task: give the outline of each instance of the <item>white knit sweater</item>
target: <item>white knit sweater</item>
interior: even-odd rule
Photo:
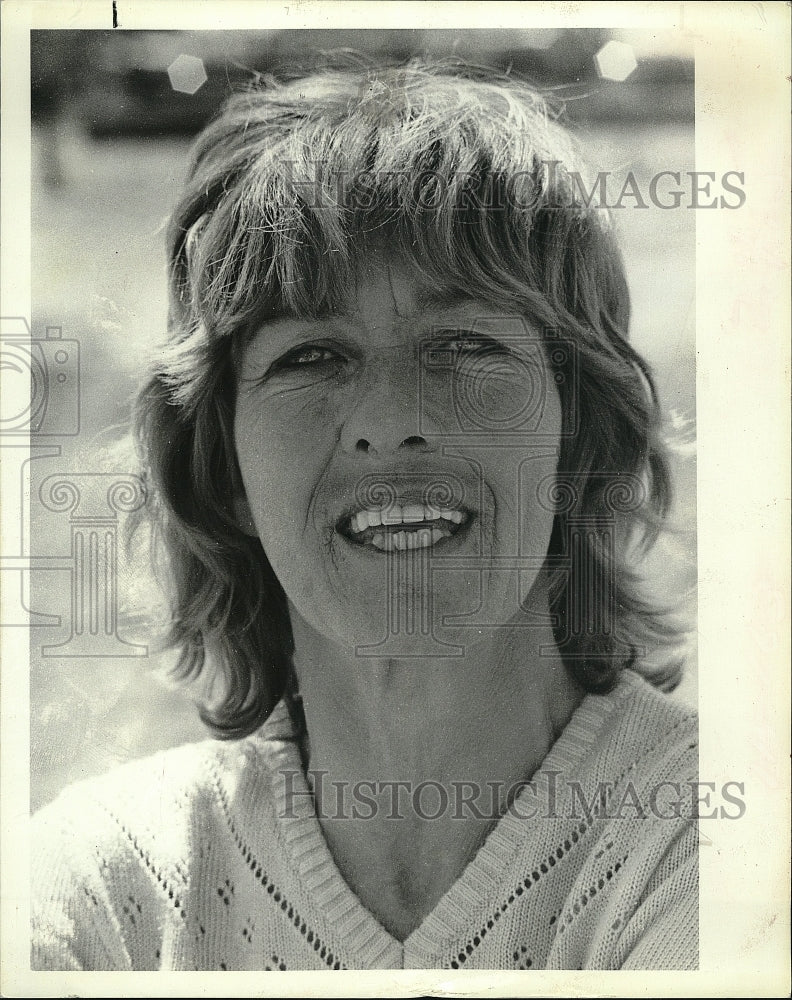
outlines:
[[[402,942],[390,935],[349,889],[334,863],[313,808],[307,788],[289,718],[282,703],[257,734],[236,743],[208,741],[168,751],[71,787],[33,818],[33,970],[308,970],[389,968],[570,969],[696,969],[698,960],[698,837],[687,783],[697,779],[696,717],[627,671],[611,695],[586,697],[549,753],[530,790],[525,788],[497,823],[467,868],[423,922]]]

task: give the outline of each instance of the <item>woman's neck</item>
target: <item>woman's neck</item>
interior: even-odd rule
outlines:
[[[417,927],[464,870],[522,782],[530,780],[581,699],[582,692],[568,675],[555,649],[550,628],[506,627],[465,650],[465,656],[382,660],[354,657],[325,641],[294,618],[295,663],[307,730],[304,758],[324,836],[340,872],[361,901],[395,937],[403,940]]]
[[[353,782],[437,782],[510,783],[528,780],[541,763],[583,695],[566,671],[557,652],[549,625],[526,627],[525,619],[502,627],[467,647],[461,656],[382,659],[358,657],[325,639],[295,618],[295,664],[307,729],[307,767],[326,775],[328,781]]]
[[[378,659],[358,656],[314,631],[293,612],[296,674],[307,727],[307,766],[336,782],[408,782],[414,787],[423,782],[472,782],[482,787],[489,782],[508,784],[528,780],[542,762],[583,695],[562,664],[550,627],[546,591],[537,596],[533,591],[532,613],[489,631],[463,648],[462,655]]]

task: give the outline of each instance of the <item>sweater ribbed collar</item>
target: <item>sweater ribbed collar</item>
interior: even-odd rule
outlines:
[[[402,942],[391,935],[357,897],[342,876],[332,856],[316,814],[297,739],[287,707],[282,700],[254,738],[260,749],[265,749],[275,795],[274,803],[279,835],[293,871],[326,920],[334,937],[343,939],[348,954],[360,968],[381,968],[420,967],[422,956],[436,955],[445,945],[459,940],[470,928],[472,915],[510,873],[514,859],[531,837],[531,823],[525,820],[527,788],[518,793],[510,809],[501,816],[458,878],[416,929]],[[615,689],[608,695],[586,695],[532,778],[531,807],[539,815],[546,815],[554,807],[547,797],[557,775],[574,780],[583,762],[590,761],[605,723],[618,704],[646,683],[630,671],[624,671]]]

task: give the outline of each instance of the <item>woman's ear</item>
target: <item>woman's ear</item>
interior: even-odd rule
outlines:
[[[237,527],[245,534],[251,537],[258,537],[258,532],[254,522],[249,504],[245,495],[237,493],[234,499],[234,514]]]

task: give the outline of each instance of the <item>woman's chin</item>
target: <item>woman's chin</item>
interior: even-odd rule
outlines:
[[[505,589],[481,595],[479,571],[458,569],[436,574],[435,587],[422,586],[420,582],[400,580],[395,572],[394,579],[381,581],[379,586],[370,587],[342,607],[338,605],[332,623],[316,623],[315,630],[322,637],[334,635],[337,643],[358,658],[397,657],[461,657],[473,646],[492,637],[498,631],[508,627],[520,613],[516,590],[511,594]]]

